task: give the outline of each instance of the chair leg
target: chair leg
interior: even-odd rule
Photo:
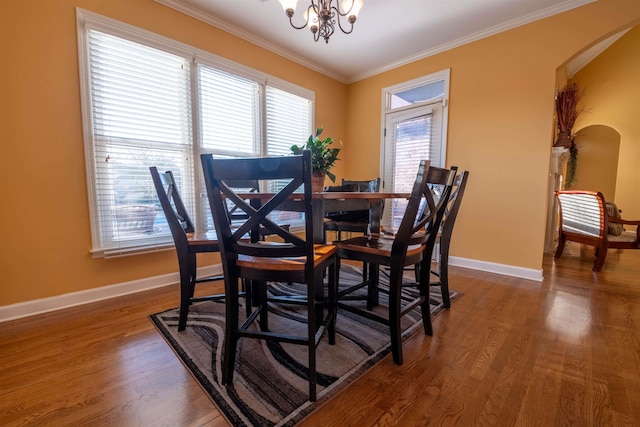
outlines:
[[[403,363],[401,328],[400,322],[401,318],[401,295],[403,268],[392,268],[390,272],[389,287],[389,325],[392,351],[394,363],[401,366]]]
[[[561,232],[558,239],[558,245],[556,251],[554,255],[554,258],[559,258],[562,254],[565,246],[566,240],[566,236]]]
[[[262,331],[269,331],[268,320],[268,306],[267,287],[267,283],[263,281],[259,282],[254,281],[251,286],[257,286],[258,290],[258,304],[260,305],[259,324]]]
[[[251,281],[243,278],[241,281],[242,285],[242,289],[245,295],[245,310],[247,318],[251,314],[253,301],[252,294],[252,290]]]
[[[596,248],[596,259],[594,264],[593,271],[597,271],[596,272],[600,271],[604,264],[606,258],[607,252],[607,247],[604,245],[602,245]]]
[[[439,275],[441,291],[442,298],[443,302],[443,306],[447,309],[449,309],[451,305],[449,292],[448,281],[448,264],[449,248],[447,243],[446,247],[442,247],[440,258],[439,267]]]
[[[238,334],[237,336],[239,311],[238,300],[238,277],[231,277],[225,280],[226,301],[225,312],[225,331],[223,355],[222,368],[222,385],[232,385],[237,349]]]
[[[375,305],[376,307],[379,303],[379,292],[378,288],[379,278],[379,264],[369,263],[369,277],[367,291],[367,310],[372,310]]]
[[[426,335],[433,336],[433,330],[431,317],[430,298],[430,268],[431,259],[424,259],[420,269],[421,273],[420,278],[418,282],[419,290],[422,302],[420,303],[424,330]],[[447,297],[448,295],[448,289],[447,291]]]
[[[180,280],[180,307],[179,316],[178,331],[183,331],[186,327],[188,315],[189,307],[194,294],[196,277],[196,261],[195,254],[190,254],[187,256],[179,258]]]
[[[336,326],[337,316],[337,286],[338,282],[337,277],[337,262],[329,265],[328,292],[328,308],[329,322],[328,337],[330,345],[335,345]]]
[[[316,345],[315,336],[318,328],[318,324],[321,320],[323,311],[322,306],[316,303],[316,294],[323,289],[323,271],[318,274],[314,274],[313,282],[307,284],[307,311],[308,318],[307,329],[308,365],[309,400],[313,403],[316,399],[316,385],[317,381],[316,364]],[[320,317],[318,317],[318,309],[320,309]]]

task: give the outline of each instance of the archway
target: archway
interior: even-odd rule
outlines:
[[[576,134],[576,139],[579,149],[577,161],[576,176],[575,183],[570,187],[574,189],[601,191],[607,201],[615,201],[621,135],[614,129],[605,125],[591,125],[579,130]]]
[[[579,146],[577,179],[571,188],[603,191],[606,199],[623,206],[631,218],[640,215],[640,201],[637,197],[637,184],[640,171],[637,166],[640,150],[640,122],[634,119],[633,113],[638,107],[637,91],[640,86],[640,81],[637,77],[640,69],[640,57],[637,53],[640,46],[640,26],[622,28],[618,33],[587,47],[558,69],[557,76],[557,89],[571,81],[584,89],[583,105],[588,111],[578,119],[574,132],[580,129],[577,139]],[[556,205],[553,196],[553,189],[554,160],[565,160],[569,155],[557,155],[555,147],[552,154],[545,246],[545,252],[552,252],[555,246],[556,224]],[[561,165],[556,175],[563,175],[565,171]],[[564,181],[560,176],[560,186]]]

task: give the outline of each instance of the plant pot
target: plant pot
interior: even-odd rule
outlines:
[[[560,147],[569,148],[571,145],[571,139],[570,132],[568,131],[562,131],[558,133],[557,138],[554,144],[554,147]]]
[[[324,188],[325,173],[321,172],[313,172],[312,175],[312,191],[315,192],[322,192]]]

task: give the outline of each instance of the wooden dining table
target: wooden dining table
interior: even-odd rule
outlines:
[[[410,197],[410,193],[379,192],[316,192],[311,194],[313,199],[313,234],[315,243],[325,243],[324,222],[325,213],[339,211],[344,212],[362,210],[369,210],[370,220],[370,232],[375,233],[380,232],[380,222],[382,214],[382,202],[386,199],[406,199]],[[287,202],[281,204],[282,210],[298,212],[303,211],[303,195],[297,193],[290,196]],[[271,193],[260,193],[259,192],[238,194],[243,198],[256,201],[267,200],[275,195]]]

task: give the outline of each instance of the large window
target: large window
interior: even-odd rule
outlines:
[[[288,154],[290,146],[307,139],[313,127],[314,93],[307,90],[205,52],[133,27],[78,9],[78,26],[81,82],[88,186],[92,228],[93,252],[95,256],[114,256],[154,249],[171,244],[171,237],[155,194],[149,171],[150,166],[173,171],[185,203],[197,227],[202,230],[212,227],[201,171],[199,155],[206,152],[221,157],[248,157]]]
[[[444,167],[446,151],[446,117],[449,70],[384,89],[383,93],[384,113],[384,140],[382,152],[383,187],[386,191],[397,192],[410,192],[414,182],[419,163],[423,159],[429,160],[431,165]],[[396,200],[386,205],[382,221],[384,225],[398,226],[406,207],[406,201]]]

